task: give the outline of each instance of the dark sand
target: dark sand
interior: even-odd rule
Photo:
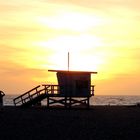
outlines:
[[[95,106],[88,110],[84,109],[73,109],[69,110],[63,109],[32,108],[25,109],[21,108],[11,107],[4,107],[4,110],[0,114],[0,140],[28,140],[26,139],[34,140],[38,139],[39,140],[67,140],[121,140],[140,140],[140,107],[116,106]]]

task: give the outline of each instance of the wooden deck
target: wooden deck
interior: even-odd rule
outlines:
[[[60,91],[60,87],[57,85],[40,85],[36,87],[21,95],[17,97],[13,100],[15,106],[19,106],[26,107],[33,106],[41,104],[41,101],[45,99],[47,99],[47,109],[55,104],[59,104],[65,107],[66,108],[70,108],[75,105],[77,105],[77,104],[86,106],[88,109],[90,106],[90,97],[94,96],[94,85],[91,85],[91,88],[90,95],[86,96],[77,96],[79,95],[72,96],[68,96],[65,94],[61,94]]]

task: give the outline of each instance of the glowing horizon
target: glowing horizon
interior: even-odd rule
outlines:
[[[52,0],[47,2],[40,0],[31,0],[29,1],[25,0],[21,1],[15,0],[12,1],[8,0],[6,1],[0,0],[0,14],[1,18],[0,25],[1,32],[0,33],[0,53],[1,51],[0,60],[0,76],[2,80],[0,83],[0,90],[2,90],[9,94],[20,94],[41,83],[56,83],[55,75],[48,72],[47,69],[58,69],[67,70],[67,52],[70,51],[70,69],[74,70],[97,71],[98,73],[93,79],[92,83],[96,85],[96,91],[97,95],[105,94],[118,95],[127,95],[140,94],[139,81],[140,76],[139,72],[140,68],[139,64],[140,60],[139,52],[140,48],[140,39],[139,41],[140,31],[139,27],[140,23],[140,12],[138,4],[140,4],[139,0],[129,1],[124,0],[120,1],[116,0],[95,1],[95,0],[83,1],[75,0],[74,2],[61,0],[56,1]]]

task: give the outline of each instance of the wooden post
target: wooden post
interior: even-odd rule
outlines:
[[[91,97],[87,97],[87,108],[89,108],[90,104],[90,100],[89,102],[90,98]]]
[[[65,108],[67,108],[67,97],[65,95]]]
[[[69,51],[68,53],[68,72],[69,70]]]
[[[49,95],[47,98],[47,108],[49,108]]]
[[[69,99],[69,108],[71,108],[71,96]]]

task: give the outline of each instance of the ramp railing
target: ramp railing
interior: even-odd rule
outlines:
[[[59,92],[58,93],[59,89],[59,86],[57,85],[41,85],[43,86],[39,85],[37,86],[23,94],[17,97],[13,100],[15,106],[19,106],[28,102],[38,97],[43,94],[58,94]]]
[[[21,105],[27,102],[40,95],[41,91],[39,88],[40,88],[40,85],[37,86],[23,94],[17,97],[12,101],[14,101],[14,105],[17,106],[17,105]]]

